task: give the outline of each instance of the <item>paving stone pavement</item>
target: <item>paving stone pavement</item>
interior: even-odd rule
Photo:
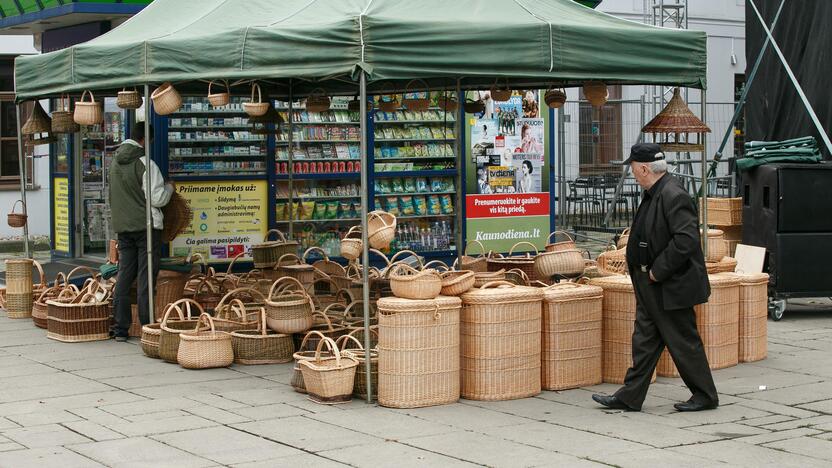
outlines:
[[[613,392],[618,386],[608,384],[562,392],[545,392],[534,398],[504,402],[461,401],[452,405],[419,409],[387,409],[357,401],[337,406],[321,406],[308,401],[289,387],[291,365],[235,367],[194,372],[144,357],[136,341],[64,344],[51,341],[29,322],[0,318],[0,467],[192,467],[332,467],[343,466],[382,467],[457,466],[532,467],[655,466],[700,467],[750,466],[807,467],[832,465],[832,363],[826,358],[832,350],[832,301],[804,302],[787,311],[782,322],[769,322],[769,359],[714,372],[722,404],[717,411],[688,414],[675,413],[672,404],[689,396],[680,379],[657,379],[641,413],[602,410],[589,398],[593,392]]]

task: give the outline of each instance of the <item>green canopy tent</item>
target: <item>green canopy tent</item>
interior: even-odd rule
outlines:
[[[613,84],[654,84],[706,88],[706,36],[702,32],[664,29],[620,19],[567,0],[287,0],[156,0],[140,13],[107,34],[83,44],[47,54],[18,58],[15,69],[17,101],[80,92],[87,89],[109,92],[142,84],[148,97],[150,86],[170,81],[184,94],[205,94],[209,80],[226,79],[239,88],[256,79],[268,95],[292,99],[322,87],[328,94],[361,94],[361,115],[366,116],[367,93],[403,91],[412,79],[423,79],[431,89],[479,89],[491,87],[496,80],[513,87],[579,86],[588,79]],[[365,323],[369,322],[367,274],[367,169],[361,170]],[[361,119],[361,168],[367,168],[366,118]],[[148,237],[151,224],[148,210]]]

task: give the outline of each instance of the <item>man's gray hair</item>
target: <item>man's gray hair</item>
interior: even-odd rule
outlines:
[[[651,162],[648,166],[652,173],[659,174],[666,173],[668,169],[668,165],[666,160],[662,159]]]

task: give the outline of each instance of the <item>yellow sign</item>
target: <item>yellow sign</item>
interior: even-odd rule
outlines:
[[[177,183],[177,192],[189,202],[193,215],[191,225],[171,243],[171,252],[173,256],[186,256],[190,253],[199,253],[211,261],[223,261],[231,259],[241,252],[249,252],[252,245],[262,243],[268,228],[268,193],[266,181],[230,181],[228,182],[201,182]]]
[[[68,254],[70,253],[70,235],[69,192],[69,185],[68,178],[64,177],[54,177],[53,208],[54,250]]]

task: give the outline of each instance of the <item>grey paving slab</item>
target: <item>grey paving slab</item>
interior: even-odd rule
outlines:
[[[474,430],[485,428],[507,426],[523,424],[530,422],[527,418],[512,415],[475,406],[460,404],[456,404],[423,408],[390,410],[410,415],[417,418],[454,427],[459,429]]]
[[[49,365],[58,369],[69,371],[80,371],[96,369],[104,369],[104,372],[115,372],[107,369],[128,369],[132,366],[148,364],[149,359],[140,353],[131,352],[133,353],[122,354],[114,356],[106,356],[92,355],[82,359],[75,358],[70,358],[71,355],[63,355],[63,359],[55,361],[51,361]],[[170,369],[176,369],[178,366],[171,364]],[[92,375],[91,378],[96,378]]]
[[[157,434],[161,434],[217,426],[217,422],[191,415],[187,416],[179,416],[161,419],[156,419],[109,426],[107,427],[112,430],[130,437],[145,436]]]
[[[259,406],[276,403],[283,403],[300,399],[291,389],[276,387],[270,387],[272,388],[242,389],[233,391],[227,390],[218,393],[218,395],[229,400],[252,406]]]
[[[216,465],[212,461],[205,459],[145,437],[98,442],[69,446],[71,450],[110,467],[119,468],[141,468],[151,466],[202,467]]]
[[[578,457],[589,457],[601,447],[608,453],[617,453],[648,449],[650,446],[614,437],[610,437],[590,432],[578,430],[552,423],[536,422],[530,422],[519,426],[514,426],[494,428],[485,428],[475,432],[484,433],[494,437],[536,447],[546,450],[564,453]]]
[[[122,417],[127,421],[135,423],[142,422],[166,419],[177,417],[183,417],[192,415],[184,410],[165,410],[167,411],[150,412],[127,416]]]
[[[252,419],[225,410],[205,405],[207,406],[199,406],[187,409],[186,412],[224,425],[239,423],[252,421]]]
[[[186,394],[195,395],[202,393],[213,394],[220,394],[225,391],[244,390],[248,389],[285,387],[278,383],[260,378],[252,377],[238,377],[230,379],[191,383],[189,384],[167,385],[137,388],[130,390],[134,393],[149,398],[163,398],[172,395]]]
[[[270,460],[293,455],[300,455],[305,452],[228,427],[214,427],[211,428],[192,430],[151,437],[166,444],[180,449],[184,451],[213,461],[223,465],[229,465]]]
[[[277,403],[268,405],[231,409],[229,411],[255,421],[284,418],[309,414],[309,411],[284,403]]]
[[[7,388],[0,388],[0,401],[7,402],[12,402],[62,397],[69,395],[78,395],[108,391],[112,389],[112,387],[86,379],[82,379],[68,374],[47,374],[41,377],[64,376],[52,383],[39,384],[35,383],[28,386],[23,386]],[[34,376],[21,377],[24,378],[30,378]]]
[[[394,465],[398,468],[433,467],[446,467],[450,468],[463,467],[474,467],[478,465],[428,451],[416,448],[392,441],[381,441],[371,444],[321,452],[318,454],[354,466],[378,467]]]
[[[15,442],[7,441],[3,441],[5,442],[0,442],[0,452],[3,452],[19,450],[24,450],[27,448]]]
[[[741,398],[736,404],[744,407],[753,408],[775,414],[783,415],[795,418],[803,418],[817,416],[816,412],[811,411],[795,407],[788,406],[768,401],[753,399],[753,394],[752,396]]]
[[[87,442],[91,440],[58,424],[50,424],[25,428],[14,429],[2,432],[3,436],[28,448],[36,448],[60,446],[79,443]]]
[[[301,416],[297,416],[278,420],[259,421],[232,425],[233,427],[258,436],[293,447],[314,452],[331,449],[341,448],[358,445],[365,445],[380,440],[376,437],[364,434],[355,431]]]
[[[73,468],[81,468],[102,467],[103,465],[82,455],[61,447],[44,448],[12,451],[0,453],[0,467],[21,468],[39,468],[50,467]]]
[[[239,373],[226,369],[186,370],[180,368],[179,371],[159,373],[154,375],[150,378],[146,375],[100,379],[101,382],[114,387],[122,389],[136,389],[146,387],[153,387],[186,384],[235,379],[239,377]]]
[[[696,425],[726,423],[731,422],[738,422],[749,419],[767,416],[772,414],[766,411],[740,406],[736,404],[723,404],[716,410],[697,412],[680,412],[674,411],[669,418],[687,422],[688,426]]]
[[[773,402],[786,405],[798,405],[823,400],[832,395],[832,381],[824,381],[824,382],[800,385],[786,388],[754,392],[742,395],[746,397],[753,395],[751,398]]]
[[[202,393],[204,394],[190,395],[184,395],[188,398],[213,407],[226,410],[250,407],[249,405],[221,397],[217,395]]]
[[[731,440],[725,440],[708,443],[670,448],[671,451],[727,463],[736,466],[805,468],[814,467],[828,467],[828,462],[821,460],[762,446],[754,445]]]
[[[756,418],[744,419],[738,422],[741,424],[758,427],[777,423],[791,421],[796,418],[784,415],[774,414],[773,415]]]
[[[617,453],[607,453],[602,447],[588,458],[613,466],[623,468],[667,467],[680,468],[708,468],[713,467],[726,468],[730,466],[722,462],[687,454],[678,453],[663,449],[649,449]]]
[[[817,401],[810,403],[799,405],[798,404],[798,408],[803,409],[814,412],[832,414],[832,398],[820,401]]]
[[[12,415],[7,418],[21,426],[25,427],[49,424],[53,424],[80,420],[80,417],[65,410],[50,410],[26,414]]]
[[[770,433],[771,431],[757,427],[744,425],[735,423],[719,423],[715,424],[707,424],[698,426],[686,427],[687,430],[708,434],[724,439],[731,439],[743,437]]]
[[[0,431],[17,428],[21,426],[17,424],[7,418],[1,417],[0,418]]]
[[[184,409],[202,405],[201,403],[194,400],[182,397],[167,397],[169,398],[151,399],[142,399],[144,400],[120,404],[98,406],[103,410],[116,416],[122,416],[120,417],[167,411]]]
[[[581,417],[594,412],[586,410],[587,409],[535,397],[511,401],[491,402],[487,402],[464,400],[459,401],[461,404],[480,407],[490,410],[523,417],[535,421],[544,421],[557,420],[564,417]]]
[[[718,391],[725,394],[738,395],[761,391],[761,386],[768,391],[783,388],[791,388],[802,385],[821,382],[825,380],[823,377],[815,375],[808,375],[794,372],[776,371],[772,371],[761,375],[752,377],[739,377],[720,381]]]
[[[421,436],[453,432],[457,429],[445,424],[420,419],[406,414],[394,412],[380,407],[369,406],[365,408],[338,412],[330,412],[307,415],[306,417],[358,432],[392,440],[409,438]]]
[[[2,367],[0,371],[4,378],[38,375],[56,373],[60,372],[60,370],[54,368],[43,364],[29,361],[30,362],[23,363],[16,365]]]
[[[35,399],[25,401],[9,403],[0,403],[0,416],[6,416],[18,414],[25,414],[45,410],[67,409],[91,407],[113,404],[119,404],[129,402],[133,402],[144,399],[137,395],[128,392],[115,390],[117,391],[99,392],[79,395],[63,396],[51,398]]]
[[[762,434],[738,438],[734,440],[746,443],[759,445],[784,440],[800,437],[817,435],[823,433],[819,430],[807,428],[798,428],[796,429],[792,429],[779,431],[775,431]]]
[[[498,437],[467,432],[453,432],[453,433],[423,437],[405,440],[400,442],[410,446],[446,455],[473,463],[495,467],[531,467],[549,464],[557,464],[561,466],[572,466],[581,462],[578,458],[507,440]]]
[[[101,425],[90,421],[75,421],[62,423],[63,426],[74,432],[94,441],[101,441],[114,440],[124,438],[124,436]]]
[[[810,427],[820,425],[832,423],[832,415],[821,415],[805,418],[797,419],[790,421],[762,426],[767,429],[777,431],[806,427]]]
[[[145,359],[144,361],[128,362],[120,362],[107,367],[99,367],[68,371],[73,374],[81,377],[103,381],[110,379],[127,378],[127,377],[144,379],[145,382],[157,382],[157,376],[173,373],[182,373],[186,371],[178,366],[160,362],[155,360]]]
[[[288,363],[284,364],[257,365],[249,366],[235,366],[234,370],[248,375],[260,377],[270,377],[287,376],[292,373],[293,365],[292,363]]]
[[[815,438],[808,436],[803,437],[793,438],[765,444],[765,447],[773,448],[786,451],[791,453],[804,455],[810,457],[828,461],[832,461],[832,441]]]
[[[314,454],[302,454],[265,461],[239,464],[232,467],[237,468],[270,468],[281,467],[304,468],[341,468],[351,466]]]
[[[95,407],[86,407],[84,408],[76,408],[67,410],[71,413],[74,414],[87,421],[93,422],[97,424],[106,425],[116,425],[128,422],[124,419]]]

